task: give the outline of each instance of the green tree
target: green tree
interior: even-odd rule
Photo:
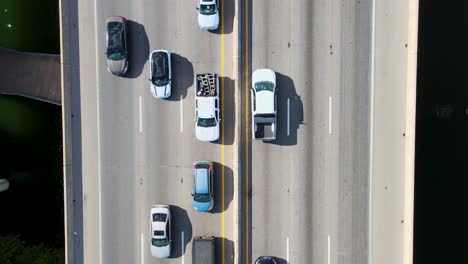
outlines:
[[[36,245],[28,245],[17,236],[10,235],[6,237],[0,238],[0,263],[5,264],[60,264],[64,263],[64,248],[51,248],[46,245],[42,244]]]

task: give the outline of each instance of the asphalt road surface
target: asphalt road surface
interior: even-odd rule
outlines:
[[[222,1],[222,28],[215,32],[200,31],[196,21],[196,1],[168,0],[155,1],[87,0],[78,2],[80,66],[80,80],[83,193],[83,232],[76,235],[83,247],[84,263],[191,263],[191,240],[198,235],[217,236],[217,263],[233,263],[234,254],[240,254],[236,263],[251,263],[262,254],[276,256],[279,263],[401,263],[401,254],[410,259],[411,252],[402,248],[411,236],[412,213],[411,178],[411,140],[403,137],[415,127],[406,111],[411,108],[412,97],[407,97],[407,86],[412,86],[408,52],[415,52],[414,42],[406,40],[415,34],[408,31],[406,16],[413,17],[406,1],[394,1],[373,5],[373,1],[239,0],[239,16],[235,18],[235,1]],[[269,143],[251,140],[249,91],[252,72],[260,68],[270,68],[276,72],[278,89],[278,139]],[[203,72],[218,72],[221,77],[222,138],[213,144],[196,141],[194,134],[194,75]],[[125,77],[114,76],[105,69],[105,18],[115,15],[125,16],[128,21],[129,71]],[[216,162],[216,197],[214,213],[196,213],[191,205],[191,163],[202,158]],[[149,209],[156,204],[173,205],[174,220],[172,257],[163,261],[150,255]],[[148,55],[154,49],[167,49],[173,53],[173,94],[170,100],[155,99],[150,95]],[[239,252],[234,252],[236,238],[239,238]],[[236,52],[240,52],[238,73]],[[236,19],[240,21],[237,32]]]
[[[83,237],[84,263],[191,263],[191,243],[193,236],[208,235],[217,237],[217,263],[232,263],[234,245],[233,241],[234,217],[233,205],[234,181],[233,171],[234,115],[234,86],[232,74],[233,29],[234,3],[227,3],[223,8],[224,29],[213,32],[202,31],[197,27],[196,1],[169,0],[161,1],[99,1],[88,0],[79,2],[80,64],[83,154],[83,188],[84,234],[77,234]],[[196,141],[194,131],[194,95],[193,84],[195,73],[216,72],[221,75],[222,116],[224,125],[221,139],[213,144]],[[107,72],[105,58],[105,21],[108,16],[126,16],[128,23],[129,70],[125,77],[117,77]],[[157,259],[150,255],[150,207],[156,204],[172,204],[173,222],[173,250],[171,259]],[[198,213],[191,207],[192,163],[196,160],[210,160],[215,162],[215,205],[213,213]],[[173,74],[173,96],[168,100],[152,98],[149,88],[149,53],[156,49],[166,49],[172,52]]]
[[[243,191],[242,210],[250,216],[243,218],[240,236],[243,243],[241,261],[248,263],[263,255],[276,256],[281,263],[367,263],[368,229],[369,103],[370,28],[371,16],[370,1],[299,1],[259,0],[243,5],[242,27],[243,67],[249,62],[242,73],[242,110],[249,103],[247,95],[251,73],[258,68],[269,68],[276,72],[278,89],[278,131],[277,140],[271,143],[251,140],[250,115],[243,115],[241,140],[247,146],[240,151],[244,165],[241,170]]]

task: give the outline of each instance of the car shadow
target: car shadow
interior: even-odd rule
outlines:
[[[221,30],[222,26],[224,31],[223,34],[229,34],[233,32],[234,19],[235,13],[235,1],[233,0],[219,0],[220,10],[220,23],[217,29],[215,30],[210,30],[209,32],[216,34],[222,34]]]
[[[288,146],[297,144],[297,135],[300,125],[303,124],[304,117],[303,108],[303,104],[300,96],[296,92],[294,81],[289,77],[280,73],[276,72],[278,92],[277,97],[277,110],[278,114],[277,119],[277,133],[276,140],[272,141],[264,141],[267,143]],[[288,103],[289,104],[289,118],[288,116]],[[288,117],[290,122],[288,124]]]
[[[149,42],[148,37],[146,33],[144,25],[131,20],[127,20],[127,29],[128,61],[128,68],[127,73],[122,77],[131,78],[137,78],[142,74],[145,64],[148,59],[149,55]]]
[[[223,237],[215,237],[215,263],[222,263],[233,264],[234,262],[234,242],[230,240]],[[224,260],[223,257],[223,251],[222,253],[223,243],[224,245]]]
[[[186,250],[187,244],[191,241],[192,237],[192,225],[186,210],[180,207],[175,205],[171,205],[172,221],[172,250],[170,258],[177,258],[182,256]]]
[[[220,163],[214,162],[214,173],[215,171],[214,180],[214,206],[210,213],[214,213],[212,214],[221,213],[227,210],[230,204],[233,199],[234,191],[234,177],[232,169]],[[222,178],[222,171],[224,167],[224,191],[223,193]],[[224,211],[223,208],[223,201],[222,196],[224,192]]]
[[[288,264],[287,260],[281,258],[275,257],[274,258],[277,264]]]
[[[194,80],[194,70],[193,65],[187,58],[180,55],[176,53],[171,53],[172,67],[172,92],[171,97],[167,99],[173,101],[179,101],[187,97],[188,90],[192,87]]]
[[[220,138],[216,141],[212,142],[216,144],[232,145],[234,142],[236,122],[235,115],[236,112],[234,99],[235,93],[235,84],[234,80],[227,77],[220,77],[220,115],[221,121],[220,134]],[[224,136],[222,134],[224,129]],[[224,102],[224,106],[222,105]]]

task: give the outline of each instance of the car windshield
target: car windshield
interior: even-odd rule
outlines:
[[[274,85],[272,84],[274,83],[268,82],[259,82],[255,84],[255,89],[257,92],[266,90],[269,91],[273,92]]]
[[[157,86],[163,86],[168,84],[169,80],[169,66],[167,54],[162,52],[157,52],[152,55],[152,83]]]
[[[109,22],[107,25],[108,38],[107,49],[107,58],[113,60],[120,60],[124,58],[125,58],[125,53],[123,45],[123,28],[122,30],[123,24],[120,22]]]
[[[157,247],[161,247],[166,246],[169,244],[169,240],[167,238],[161,239],[154,239],[153,237],[152,241],[152,245]]]
[[[200,14],[207,15],[211,15],[216,14],[216,6],[215,4],[212,4],[208,5],[200,5],[200,11],[199,9]]]
[[[199,118],[198,121],[197,125],[201,127],[211,127],[216,126],[216,121],[214,117],[212,118]]]
[[[153,217],[153,222],[166,222],[167,216],[167,214],[161,213],[156,213],[152,215]]]
[[[197,202],[204,203],[209,202],[211,198],[209,194],[194,194],[194,200]]]

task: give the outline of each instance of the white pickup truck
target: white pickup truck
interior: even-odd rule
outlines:
[[[253,138],[265,141],[271,141],[276,139],[277,120],[276,99],[276,77],[275,72],[269,69],[258,69],[253,73],[252,78],[251,100],[252,114],[252,128]]]
[[[219,98],[219,81],[217,73],[203,73],[196,75],[195,86],[195,110],[196,138],[201,141],[215,141],[219,139],[220,133],[220,123]]]

